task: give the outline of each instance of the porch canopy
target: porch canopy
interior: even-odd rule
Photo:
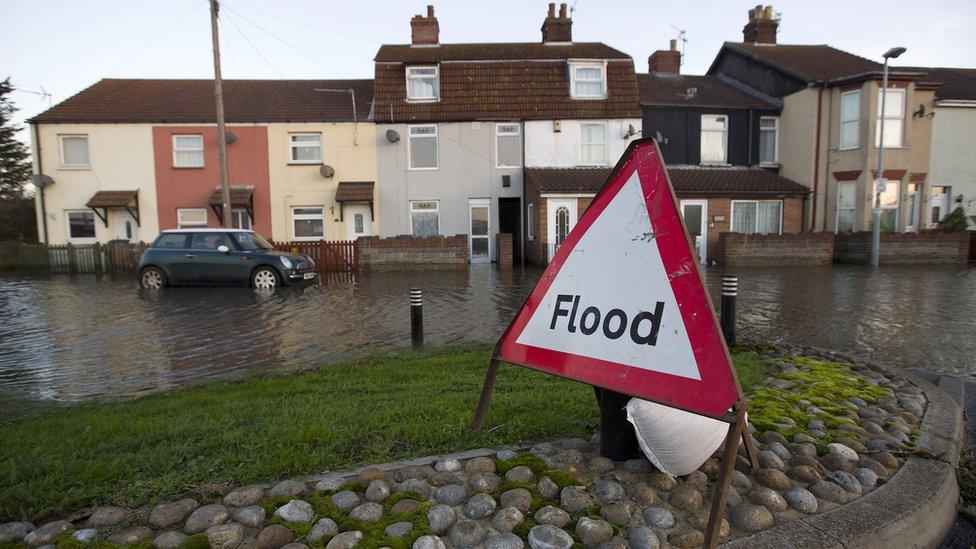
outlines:
[[[254,187],[249,185],[230,185],[230,204],[232,209],[236,207],[245,209],[252,220],[254,219],[253,206],[253,191]],[[208,201],[208,205],[211,207],[218,219],[222,219],[223,205],[222,188],[219,186],[215,188]]]
[[[374,182],[340,182],[338,188],[335,200],[340,204],[340,221],[344,221],[344,206],[346,202],[355,203],[369,203],[371,218],[374,217],[373,212]]]
[[[138,190],[121,190],[119,191],[98,191],[90,198],[86,204],[103,222],[106,227],[108,227],[107,212],[109,208],[118,208],[125,209],[133,217],[138,227],[140,223],[138,196]]]
[[[750,167],[724,167],[718,168],[702,167],[670,166],[668,171],[675,193],[679,195],[734,195],[739,194],[802,195],[810,192],[809,188],[768,170]],[[609,168],[527,168],[525,171],[526,187],[533,187],[541,194],[594,194],[604,185],[612,170]]]

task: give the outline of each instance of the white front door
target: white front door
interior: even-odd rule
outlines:
[[[133,216],[126,211],[123,210],[118,213],[117,219],[118,223],[117,227],[118,231],[117,238],[121,240],[125,240],[129,242],[139,242],[138,226]]]
[[[489,262],[491,258],[490,199],[469,199],[469,206],[470,221],[469,240],[470,260],[472,263],[479,262]]]
[[[566,238],[577,222],[577,199],[547,199],[548,261],[552,260],[558,248]]]
[[[680,204],[682,216],[698,256],[701,263],[707,264],[707,227],[708,217],[706,200],[681,200]]]
[[[344,215],[346,223],[347,233],[347,240],[353,241],[362,236],[370,236],[372,219],[369,206],[367,205],[348,205],[344,207]]]

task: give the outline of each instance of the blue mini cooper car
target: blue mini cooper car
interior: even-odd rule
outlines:
[[[226,229],[182,229],[163,231],[143,254],[137,272],[142,288],[157,289],[165,286],[188,285],[219,286],[228,285],[248,285],[261,289],[273,289],[283,285],[315,279],[314,263],[309,256],[278,251],[269,242],[250,230]]]

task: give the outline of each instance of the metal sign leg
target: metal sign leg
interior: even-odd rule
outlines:
[[[744,408],[736,403],[735,419],[730,425],[724,444],[724,448],[719,473],[713,493],[707,527],[705,532],[703,548],[714,549],[718,543],[719,530],[724,513],[726,490],[730,482],[735,463],[739,443],[745,431]]]
[[[489,365],[481,395],[477,407],[474,419],[470,427],[471,430],[477,430],[483,425],[484,419],[490,400],[499,365],[499,360],[493,355]]]
[[[602,456],[617,462],[640,457],[642,453],[633,427],[627,419],[625,408],[631,397],[611,390],[594,387],[600,410],[600,452]]]

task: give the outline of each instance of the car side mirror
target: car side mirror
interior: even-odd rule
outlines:
[[[230,252],[230,250],[228,246],[224,245],[220,245],[217,249],[218,252],[226,254]]]

